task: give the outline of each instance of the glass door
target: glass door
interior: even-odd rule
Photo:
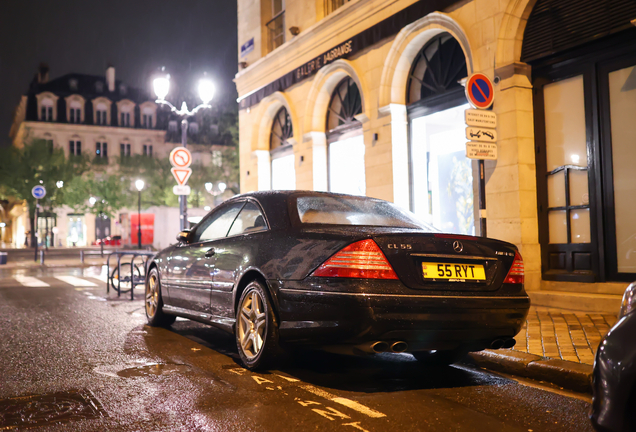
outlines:
[[[606,239],[606,252],[608,264],[608,275],[614,280],[633,281],[636,276],[636,198],[636,135],[636,123],[633,118],[636,111],[636,60],[632,57],[601,66],[599,76],[601,95],[601,117],[603,134],[604,190],[606,217],[605,221]]]

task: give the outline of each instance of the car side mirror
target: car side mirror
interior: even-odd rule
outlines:
[[[179,243],[188,243],[190,237],[191,231],[189,230],[186,230],[179,232],[176,238]]]

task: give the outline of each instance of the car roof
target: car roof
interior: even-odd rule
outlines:
[[[257,191],[249,192],[234,196],[225,203],[248,198],[253,199],[259,203],[263,209],[270,225],[272,229],[288,228],[292,225],[289,214],[288,207],[288,200],[290,196],[298,195],[329,196],[335,196],[354,197],[351,195],[317,191],[303,190],[276,190],[272,191]],[[363,196],[354,196],[359,199],[376,199]]]

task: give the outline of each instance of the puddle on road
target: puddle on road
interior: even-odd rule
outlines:
[[[101,366],[94,368],[94,372],[99,374],[117,378],[124,378],[145,377],[171,375],[184,374],[188,374],[192,372],[191,367],[185,364],[170,363],[140,362],[136,362],[131,365],[130,363],[117,365]]]
[[[77,391],[61,392],[48,394],[17,397],[0,400],[0,430],[19,428],[29,428],[85,419],[94,419],[107,416],[105,411],[95,396],[88,390],[81,390]]]
[[[174,364],[168,363],[166,364],[152,364],[125,369],[117,372],[118,376],[127,378],[130,377],[141,377],[165,375],[185,373],[189,372],[191,370],[189,366],[184,364]]]

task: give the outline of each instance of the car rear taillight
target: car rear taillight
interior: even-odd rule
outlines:
[[[330,258],[313,272],[312,276],[327,277],[340,277],[359,278],[382,279],[399,279],[379,247],[371,238],[348,245]]]
[[[517,252],[515,252],[515,257],[512,265],[503,283],[524,284],[524,266],[523,261],[521,255]]]

